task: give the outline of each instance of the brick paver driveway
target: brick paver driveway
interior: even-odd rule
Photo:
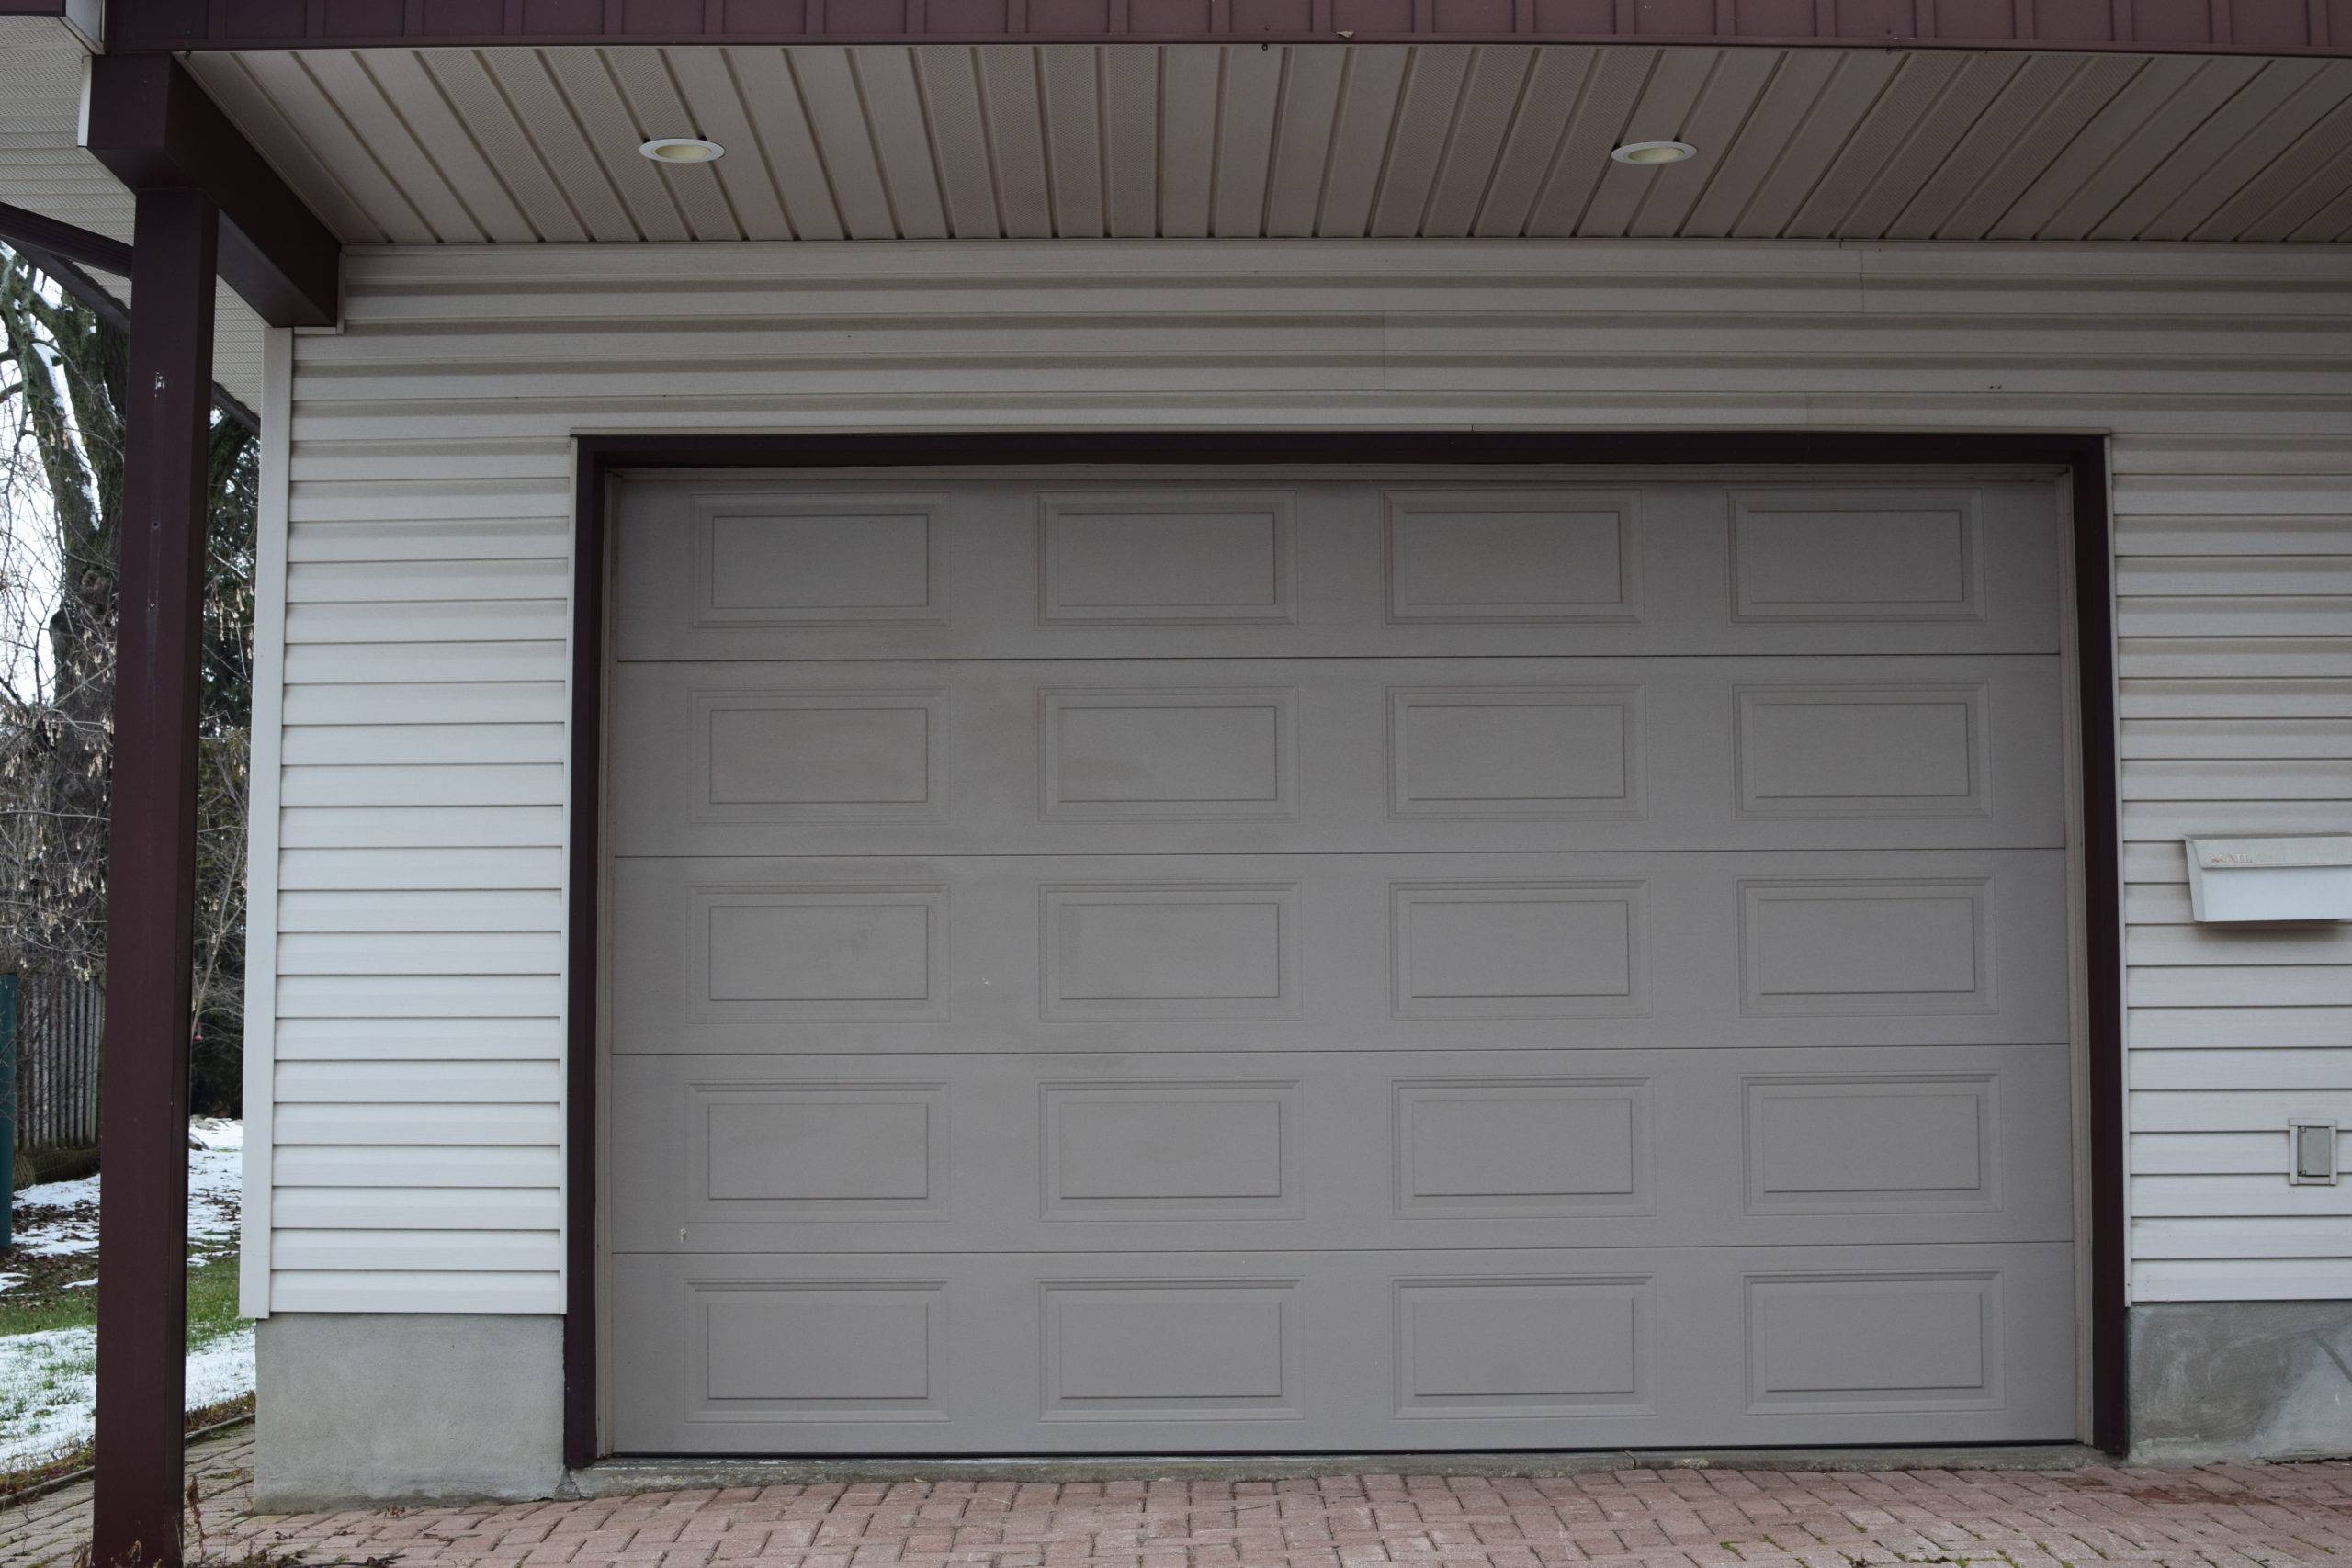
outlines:
[[[1862,1563],[2233,1565],[2352,1562],[2352,1465],[1828,1473],[1711,1469],[1626,1470],[1546,1480],[1371,1474],[1272,1482],[1113,1482],[1061,1485],[971,1482],[834,1484],[670,1493],[570,1502],[267,1517],[243,1513],[250,1446],[209,1449],[198,1471],[212,1478],[204,1514],[211,1556],[299,1552],[313,1563],[634,1565],[690,1568],[737,1562],[808,1568],[1073,1568],[1083,1563],[1140,1568],[1336,1568],[1397,1563],[1421,1568],[1524,1568],[1575,1562],[1661,1565],[1747,1562],[1845,1568]],[[0,1545],[14,1562],[40,1562],[25,1538],[0,1524]]]

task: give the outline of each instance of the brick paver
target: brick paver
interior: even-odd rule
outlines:
[[[90,1486],[85,1483],[0,1510],[0,1563],[69,1567],[88,1540],[91,1500]],[[233,1519],[244,1507],[252,1476],[254,1428],[250,1423],[189,1445],[187,1470],[196,1483],[207,1528],[211,1526],[216,1511],[225,1519]]]
[[[1840,1473],[1712,1469],[1623,1470],[1548,1480],[1380,1474],[1267,1482],[1124,1481],[1059,1484],[950,1481],[782,1485],[506,1506],[258,1517],[245,1513],[250,1439],[203,1450],[208,1538],[213,1555],[300,1553],[311,1563],[589,1568],[1538,1568],[1584,1562],[1645,1568],[1743,1563],[1831,1568],[1904,1562],[2035,1568],[2118,1562],[2139,1568],[2236,1568],[2352,1561],[2352,1464]],[[0,1533],[8,1562],[36,1562],[55,1535],[13,1534],[14,1518]]]

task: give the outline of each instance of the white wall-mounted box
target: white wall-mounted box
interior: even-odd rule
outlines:
[[[2352,834],[2269,838],[2189,838],[2186,841],[2193,918],[2199,922],[2275,922],[2352,920]]]

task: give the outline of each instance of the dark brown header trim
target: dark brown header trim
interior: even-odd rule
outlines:
[[[2124,1453],[2129,1438],[2125,1249],[2121,920],[2107,440],[2096,434],[1917,434],[1796,431],[1668,434],[1199,433],[768,436],[587,436],[578,440],[569,852],[564,1450],[568,1465],[585,1466],[606,1452],[599,1430],[597,1295],[597,1102],[602,897],[606,498],[613,475],[632,468],[728,468],[1044,467],[1081,464],[1190,465],[1457,464],[1916,466],[2050,464],[2069,469],[2079,650],[2088,1044],[2091,1442],[2109,1453]]]
[[[340,243],[242,134],[177,60],[157,56],[140,58],[107,55],[91,62],[87,143],[91,152],[132,191],[179,189],[200,191],[219,208],[219,273],[271,326],[331,325],[338,321]]]
[[[110,0],[107,45],[111,51],[451,45],[928,42],[1481,42],[1743,44],[2352,54],[2352,0]]]

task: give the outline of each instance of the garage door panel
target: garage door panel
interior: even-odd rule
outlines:
[[[2058,672],[2044,660],[1057,660],[814,664],[669,664],[624,667],[615,684],[620,730],[635,739],[614,759],[620,854],[1307,852],[2052,846],[2064,842]]]
[[[612,996],[615,1054],[1552,1048],[2050,1043],[2067,1037],[2064,973],[2044,960],[2064,948],[2062,851],[1957,851],[1670,855],[1035,857],[624,860],[615,867],[614,940],[630,967]]]
[[[623,482],[616,523],[607,1139],[615,1444],[621,1452],[897,1454],[1338,1450],[2036,1440],[2074,1435],[2074,1193],[2058,503],[2052,483],[1932,471],[1805,477],[1553,470],[1070,470],[682,476]]]
[[[613,1246],[627,1252],[1092,1251],[1139,1244],[1189,1250],[1634,1246],[1665,1233],[1694,1245],[2061,1240],[2070,1234],[2065,1050],[2052,1045],[1855,1051],[1446,1052],[858,1057],[639,1056],[616,1060],[611,1092],[629,1111],[613,1136]]]
[[[619,1258],[613,1272],[616,1311],[644,1328],[642,1348],[616,1363],[617,1445],[633,1452],[1119,1452],[1670,1446],[1734,1443],[2050,1440],[2073,1431],[2072,1337],[2024,1331],[2071,1315],[2072,1249],[2056,1243],[2028,1246],[1216,1254],[1193,1252]]]
[[[1204,483],[1081,475],[1046,481],[985,475],[892,480],[712,476],[627,481],[616,516],[619,655],[624,661],[1072,658],[1337,656],[2041,653],[2057,650],[2054,500],[2048,483],[1936,481],[1832,488],[1736,481],[1630,485],[1622,480],[1398,474],[1388,480],[1244,475]]]

